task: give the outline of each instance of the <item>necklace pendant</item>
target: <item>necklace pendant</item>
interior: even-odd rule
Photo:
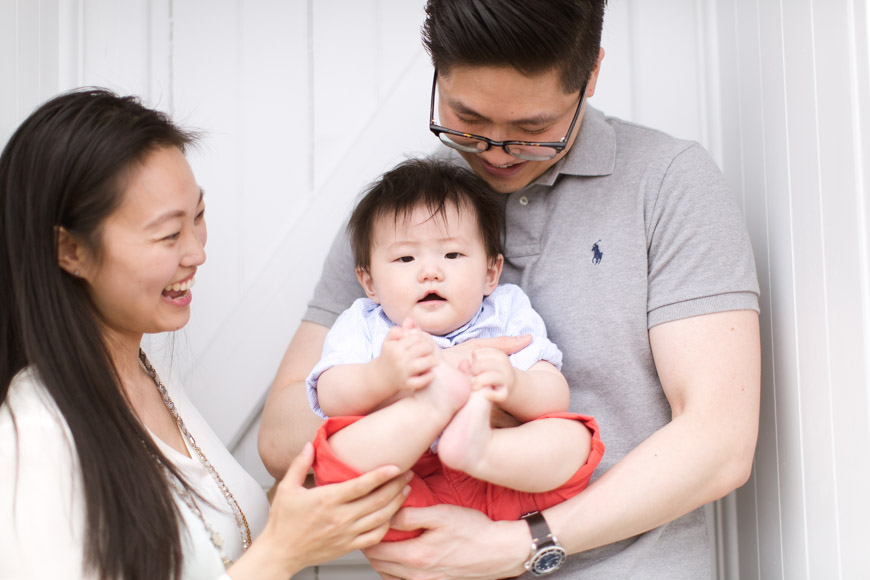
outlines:
[[[222,562],[226,570],[229,570],[234,563],[230,558],[224,558],[223,557]]]

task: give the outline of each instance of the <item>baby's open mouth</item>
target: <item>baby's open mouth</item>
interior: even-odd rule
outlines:
[[[430,292],[423,297],[419,302],[438,301],[443,301],[446,300],[435,292]]]

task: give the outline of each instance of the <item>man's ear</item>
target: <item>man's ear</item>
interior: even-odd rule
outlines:
[[[356,274],[360,284],[365,292],[368,298],[379,304],[379,301],[376,294],[373,283],[373,279],[370,274],[366,269],[357,266],[356,270]]]
[[[485,283],[485,295],[487,296],[493,292],[498,285],[501,273],[503,268],[504,258],[502,254],[499,254],[489,265],[487,269]]]
[[[594,95],[597,84],[597,80],[600,73],[601,65],[605,55],[604,48],[599,48],[599,56],[596,65],[591,72],[588,81],[586,89],[586,97],[588,98]]]
[[[55,226],[54,230],[57,246],[58,263],[61,268],[70,274],[76,277],[81,277],[84,271],[85,259],[86,253],[83,243],[61,226]]]

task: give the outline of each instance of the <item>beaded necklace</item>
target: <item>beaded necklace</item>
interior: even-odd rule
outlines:
[[[206,457],[185,425],[166,389],[144,352],[140,347],[139,358],[144,368],[152,379],[160,394],[165,405],[175,420],[179,430],[195,452],[200,462],[209,473],[232,510],[240,533],[243,551],[247,550],[252,542],[250,529],[246,518],[240,506],[223,480],[214,467]],[[210,540],[219,553],[226,569],[233,564],[232,560],[228,558],[223,549],[223,538],[205,518],[201,510],[190,493],[165,465],[161,464],[165,475],[171,486],[195,515],[200,519],[209,535]]]

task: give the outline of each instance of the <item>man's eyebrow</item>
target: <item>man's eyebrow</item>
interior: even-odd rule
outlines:
[[[184,217],[185,213],[183,210],[175,210],[162,214],[147,224],[145,229],[154,229],[171,219]],[[199,197],[197,202],[197,206],[203,201],[204,191],[200,186],[199,191]]]
[[[530,125],[534,126],[543,125],[550,125],[557,121],[560,115],[558,114],[548,114],[543,113],[536,115],[511,121],[511,124],[517,126]],[[457,114],[475,118],[476,120],[488,121],[488,119],[461,101],[447,101],[448,106]]]

